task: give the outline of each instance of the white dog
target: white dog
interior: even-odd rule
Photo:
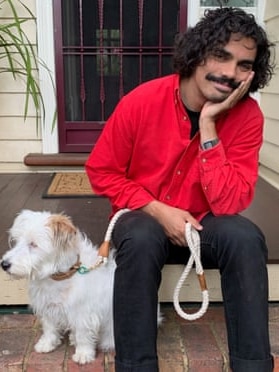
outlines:
[[[35,347],[35,351],[46,353],[52,351],[61,343],[61,339],[64,333],[70,331],[70,342],[75,346],[74,361],[81,364],[87,363],[95,359],[97,347],[104,351],[114,349],[113,330],[112,301],[113,293],[113,282],[115,267],[112,250],[107,263],[92,270],[98,254],[97,247],[92,245],[88,238],[76,228],[67,216],[60,214],[52,214],[48,212],[36,212],[24,209],[16,218],[9,232],[9,240],[11,249],[4,254],[1,263],[2,268],[14,278],[29,278],[29,292],[30,304],[34,312],[42,322],[43,333]],[[79,272],[81,264],[87,269],[85,273]]]

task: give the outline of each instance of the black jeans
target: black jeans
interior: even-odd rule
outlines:
[[[201,222],[204,228],[201,232],[201,257],[204,268],[218,268],[221,275],[221,284],[225,311],[231,367],[234,372],[271,372],[273,368],[273,359],[270,353],[270,347],[268,329],[268,282],[266,265],[267,255],[267,250],[264,237],[260,230],[250,221],[239,215],[215,217],[209,213]],[[121,216],[117,222],[113,234],[113,241],[116,248],[116,258],[117,268],[115,273],[114,296],[114,324],[116,356],[115,360],[116,372],[157,372],[158,368],[156,344],[157,336],[157,313],[158,291],[161,280],[161,270],[165,263],[169,262],[186,263],[189,257],[189,250],[172,245],[166,236],[161,226],[152,217],[141,211],[132,211]]]

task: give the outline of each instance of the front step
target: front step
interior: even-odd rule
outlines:
[[[11,280],[8,274],[1,270],[0,273],[0,281],[2,284],[0,287],[0,305],[25,305],[29,303],[27,289],[27,280]],[[184,269],[184,265],[165,265],[163,271],[161,287],[159,293],[159,298],[160,302],[172,302],[174,289]],[[201,294],[199,284],[194,270],[192,270],[181,289],[180,296],[180,302],[201,302]],[[205,270],[205,274],[209,293],[210,302],[221,302],[222,298],[219,273],[217,270]],[[278,276],[279,264],[268,264],[269,282],[269,297],[270,301],[278,301],[279,295]]]
[[[32,153],[28,153],[24,158],[24,164],[27,166],[35,166],[39,167],[50,166],[58,166],[62,167],[67,166],[73,167],[75,166],[79,166],[83,167],[89,155],[88,153],[66,153],[52,154]]]

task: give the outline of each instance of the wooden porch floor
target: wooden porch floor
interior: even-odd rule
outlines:
[[[7,250],[7,231],[11,225],[15,216],[21,209],[44,210],[48,210],[52,212],[63,212],[72,217],[73,221],[81,230],[85,232],[94,243],[99,244],[103,240],[110,210],[109,202],[104,198],[75,198],[43,199],[42,195],[49,183],[53,173],[27,173],[22,174],[0,174],[0,256]],[[279,203],[279,191],[260,178],[257,185],[255,200],[252,204],[243,214],[257,224],[263,231],[266,237],[269,249],[269,264],[279,264],[278,227]]]
[[[21,209],[42,210],[46,210],[55,213],[63,212],[71,217],[76,225],[89,236],[94,243],[98,244],[103,240],[110,210],[109,202],[104,198],[58,198],[60,199],[41,198],[48,185],[52,177],[52,173],[30,173],[26,174],[0,174],[0,256],[7,250],[7,231],[10,227],[16,215]]]

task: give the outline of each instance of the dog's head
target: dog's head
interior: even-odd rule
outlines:
[[[13,224],[9,232],[9,243],[10,249],[6,252],[2,258],[1,265],[5,271],[15,277],[20,278],[43,279],[57,272],[62,272],[67,270],[77,259],[77,239],[78,229],[74,226],[69,217],[62,214],[52,214],[48,212],[38,212],[27,210],[23,210],[15,219]]]

